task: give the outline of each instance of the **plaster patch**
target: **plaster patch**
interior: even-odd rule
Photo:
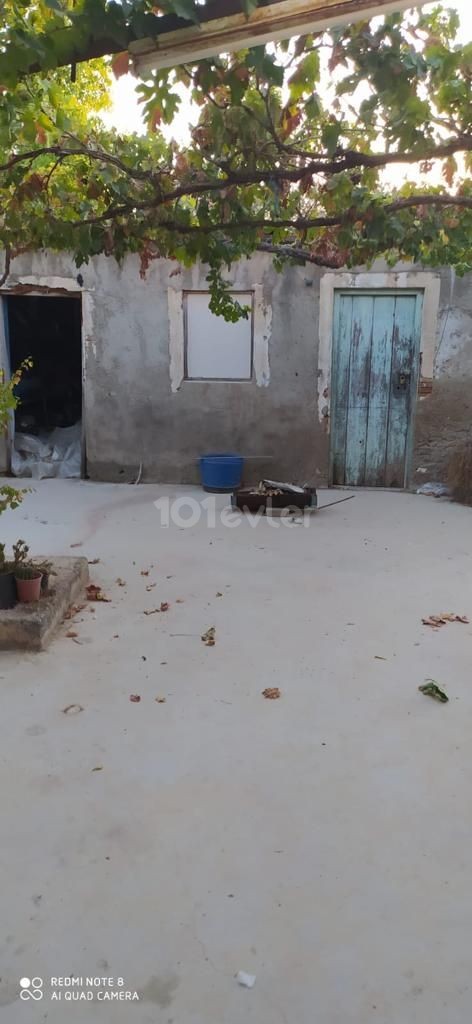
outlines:
[[[271,335],[272,319],[272,306],[264,302],[262,285],[257,284],[253,286],[254,296],[254,319],[253,323],[254,337],[253,366],[257,387],[267,387],[270,382],[269,343]]]
[[[179,390],[184,378],[184,325],[183,292],[174,288],[168,287],[169,343],[169,370],[171,386],[171,390],[174,394]]]

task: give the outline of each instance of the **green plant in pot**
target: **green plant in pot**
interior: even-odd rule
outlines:
[[[17,598],[13,563],[6,560],[5,555],[5,545],[0,543],[0,609],[6,609],[14,606]]]
[[[26,603],[39,600],[41,589],[42,574],[41,570],[37,567],[28,559],[29,551],[29,547],[24,541],[20,539],[13,545],[14,565],[14,571],[18,601]]]
[[[42,572],[30,563],[20,563],[15,570],[15,577],[18,600],[24,604],[40,600]]]

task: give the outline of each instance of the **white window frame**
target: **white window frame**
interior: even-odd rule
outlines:
[[[174,286],[168,286],[169,350],[169,371],[171,390],[174,394],[183,387],[198,387],[201,383],[219,385],[233,384],[240,387],[269,387],[270,379],[269,346],[272,326],[272,306],[264,301],[262,284],[258,283],[245,287],[238,282],[232,293],[253,293],[252,338],[252,377],[247,379],[223,378],[185,379],[185,353],[186,349],[185,338],[185,306],[184,297],[187,292],[207,291],[197,288],[178,289]]]

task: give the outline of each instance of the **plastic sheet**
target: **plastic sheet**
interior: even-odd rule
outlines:
[[[37,436],[16,432],[12,453],[12,473],[18,477],[29,477],[36,479],[55,477],[62,478],[81,478],[81,450],[82,428],[80,421],[70,427],[62,428],[57,427],[51,433],[43,433]]]

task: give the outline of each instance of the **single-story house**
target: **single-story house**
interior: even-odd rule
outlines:
[[[41,437],[55,429],[78,429],[81,456],[79,472],[95,480],[130,481],[140,473],[142,481],[197,482],[199,455],[208,452],[236,452],[245,456],[248,482],[264,476],[317,485],[412,487],[427,480],[444,480],[451,452],[470,436],[472,405],[472,273],[460,280],[450,268],[435,271],[405,264],[389,270],[384,264],[356,271],[329,271],[306,264],[275,271],[270,257],[260,253],[232,267],[227,276],[234,294],[249,310],[247,318],[230,325],[209,311],[205,268],[180,269],[173,261],[155,260],[142,280],[137,257],[128,256],[122,264],[100,255],[78,270],[71,254],[24,254],[13,261],[9,279],[0,291],[0,361],[7,371],[29,355],[35,364],[21,386],[21,404],[11,436],[3,445],[0,470],[10,470],[16,435]]]

